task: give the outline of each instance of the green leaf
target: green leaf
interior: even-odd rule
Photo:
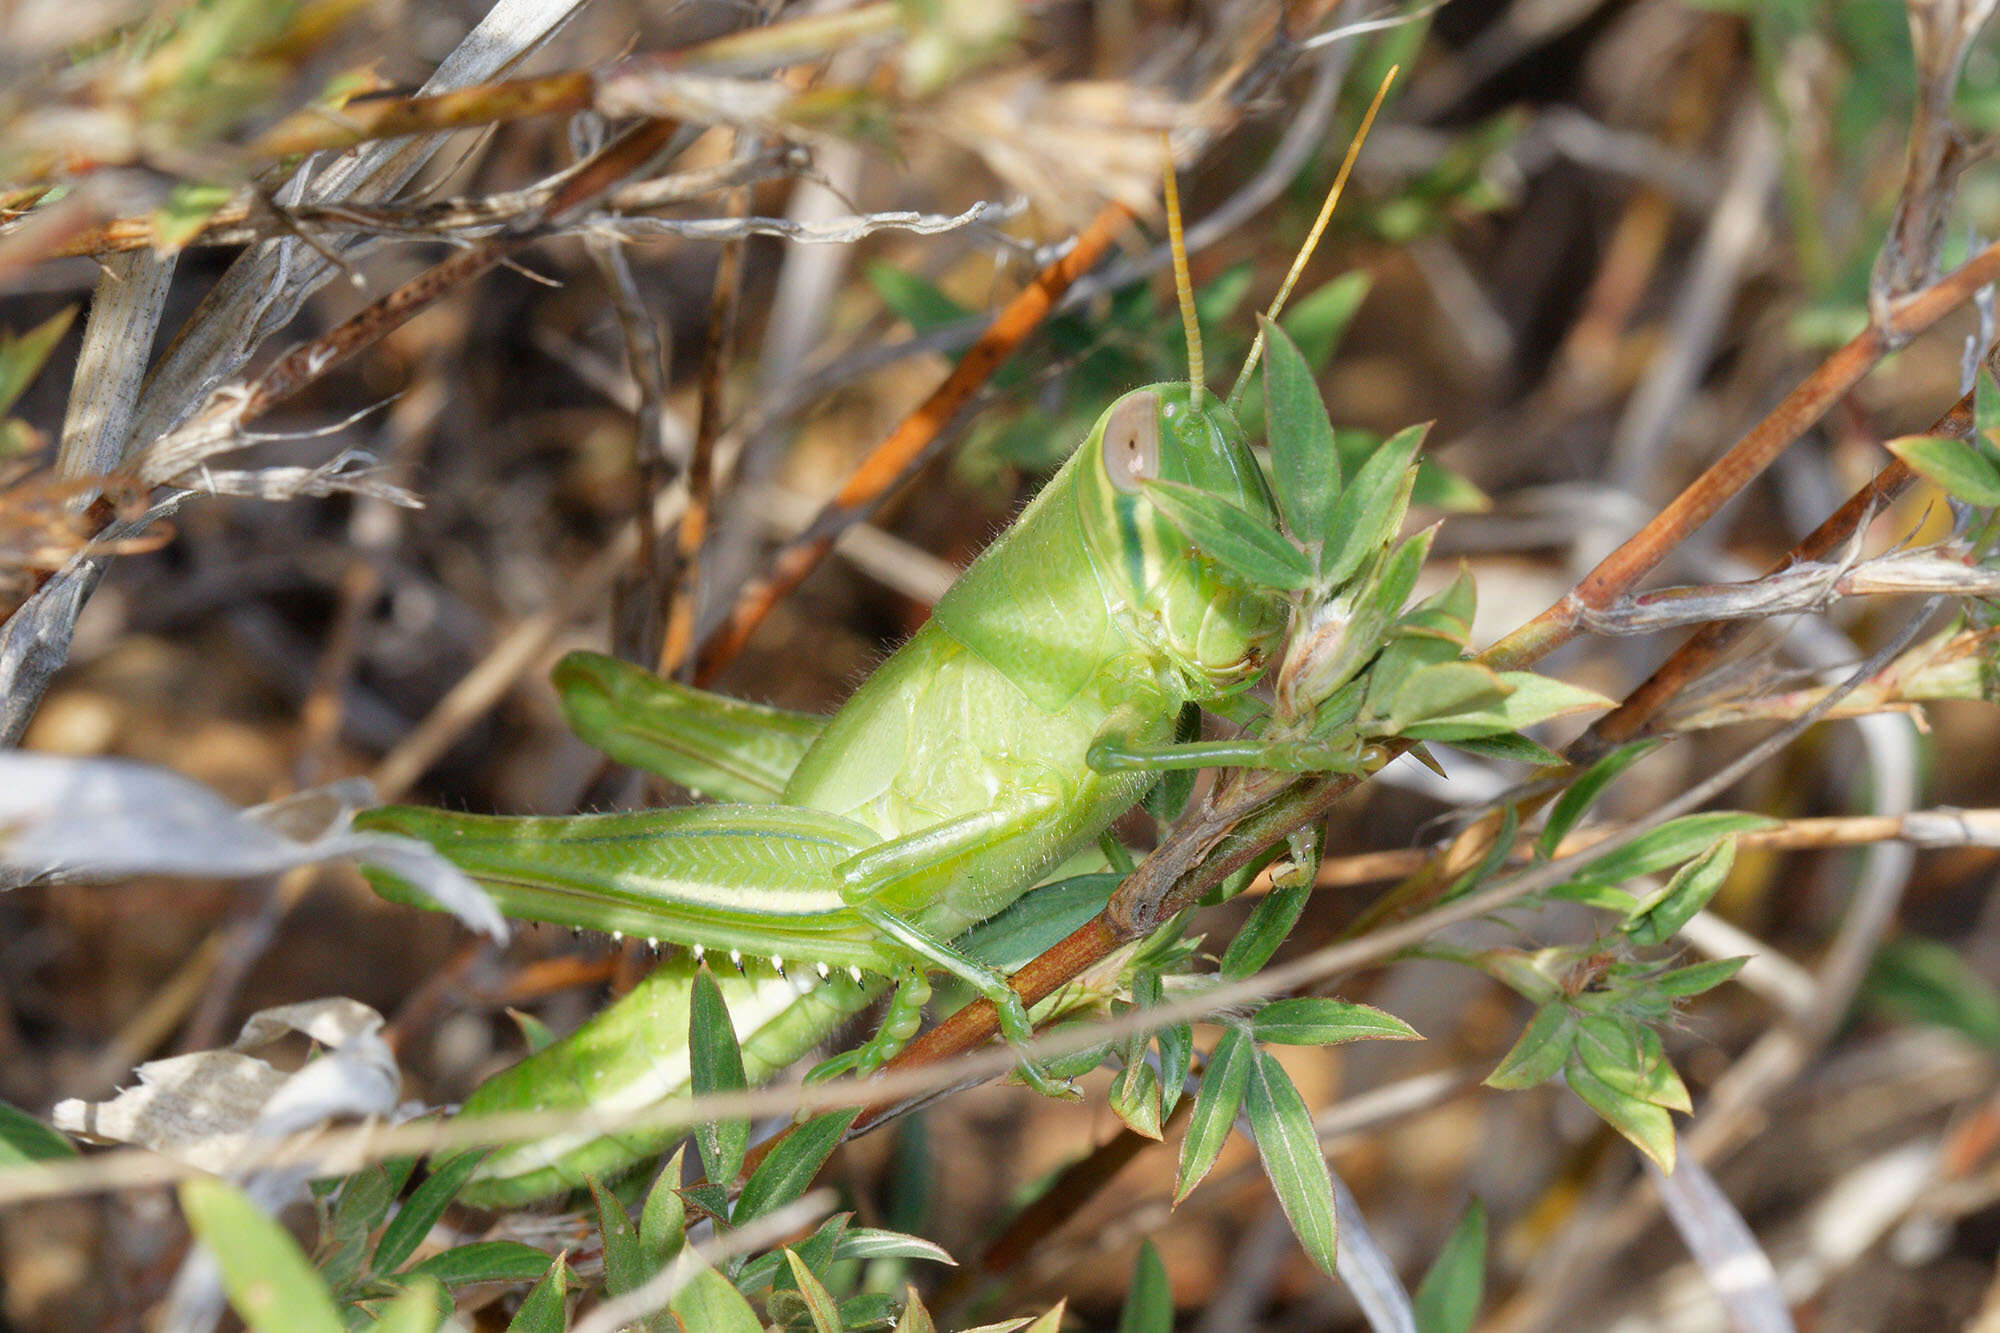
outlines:
[[[740,1047],[725,1003],[711,972],[704,966],[696,974],[692,982],[689,1023],[691,1086],[696,1096],[743,1091],[747,1086]],[[696,1141],[708,1180],[726,1188],[740,1173],[747,1147],[750,1124],[746,1118],[734,1118],[709,1122],[697,1127]]]
[[[229,1302],[249,1328],[261,1333],[343,1333],[343,1326],[327,1288],[289,1233],[236,1187],[217,1178],[201,1177],[184,1181],[178,1189],[181,1205],[193,1234],[215,1258]]]
[[[30,1114],[4,1102],[0,1102],[0,1170],[41,1161],[69,1159],[78,1156],[77,1150],[63,1134]]]
[[[524,1300],[507,1327],[507,1333],[565,1333],[567,1325],[565,1297],[567,1293],[568,1277],[565,1254],[558,1254],[544,1275]]]
[[[538,1018],[527,1012],[510,1007],[505,1012],[521,1032],[527,1052],[531,1054],[537,1053],[554,1044],[557,1039],[556,1034]]]
[[[786,1248],[783,1253],[799,1293],[805,1304],[816,1333],[840,1333],[845,1328],[838,1305],[831,1294],[793,1250]]]
[[[1485,513],[1493,507],[1491,497],[1463,475],[1443,467],[1430,457],[1419,458],[1411,494],[1411,505],[1448,514]]]
[[[683,1172],[684,1145],[678,1148],[659,1174],[642,1209],[638,1230],[641,1252],[649,1268],[657,1272],[679,1251],[685,1241],[686,1206],[678,1190]]]
[[[835,1247],[834,1258],[840,1260],[912,1259],[955,1266],[955,1262],[944,1248],[924,1238],[876,1228],[854,1227],[844,1231]]]
[[[1584,1015],[1579,1023],[1574,1053],[1588,1071],[1617,1093],[1670,1110],[1691,1112],[1691,1103],[1683,1083],[1666,1058],[1657,1032],[1629,1017],[1605,1015]]]
[[[172,187],[163,203],[152,211],[155,253],[168,254],[184,248],[216,212],[230,201],[234,193],[231,187],[183,180]]]
[[[1414,1314],[1418,1333],[1468,1333],[1477,1317],[1482,1298],[1488,1221],[1483,1206],[1476,1198],[1467,1205],[1420,1284],[1414,1298]]]
[[[1669,971],[1656,978],[1651,984],[1654,992],[1669,999],[1682,999],[1697,996],[1733,978],[1749,959],[1745,958],[1728,958],[1708,961]]]
[[[1372,276],[1363,270],[1354,270],[1333,279],[1292,303],[1279,322],[1283,330],[1296,345],[1305,362],[1315,370],[1324,369],[1331,361],[1340,340],[1368,293],[1372,282]]]
[[[1156,1248],[1150,1240],[1143,1240],[1136,1259],[1133,1276],[1117,1327],[1117,1333],[1172,1333],[1175,1307],[1168,1274]]]
[[[370,1233],[380,1224],[414,1168],[414,1159],[406,1157],[362,1168],[346,1179],[326,1225],[316,1265],[325,1281],[338,1293],[360,1273]]]
[[[868,265],[865,271],[866,280],[886,306],[920,333],[965,318],[970,312],[927,279],[885,263],[875,262]]]
[[[1566,1002],[1557,999],[1541,1006],[1501,1062],[1484,1081],[1486,1085],[1503,1090],[1518,1090],[1540,1085],[1560,1071],[1570,1055],[1575,1039],[1575,1014]]]
[[[1670,1115],[1667,1111],[1651,1103],[1615,1090],[1598,1078],[1578,1059],[1572,1059],[1564,1073],[1570,1089],[1608,1124],[1648,1156],[1665,1172],[1672,1172],[1675,1158],[1675,1139]]]
[[[1228,1137],[1244,1099],[1256,1050],[1246,1030],[1233,1025],[1227,1027],[1213,1050],[1198,1089],[1186,1134],[1182,1141],[1173,1203],[1177,1206],[1211,1169]]]
[[[732,1219],[738,1226],[802,1197],[860,1113],[859,1107],[849,1107],[819,1115],[792,1130],[755,1169],[738,1199]]]
[[[1565,762],[1563,756],[1526,736],[1503,733],[1484,737],[1467,737],[1450,743],[1454,748],[1483,757],[1539,766],[1559,765]]]
[[[17,335],[9,331],[0,335],[0,414],[7,412],[35,378],[66,332],[77,312],[77,306],[69,306],[23,334]]]
[[[418,1280],[392,1299],[370,1326],[370,1333],[435,1333],[452,1314],[452,1300],[436,1280],[426,1277]]]
[[[1314,372],[1291,338],[1268,318],[1259,318],[1267,340],[1263,366],[1268,434],[1277,499],[1288,530],[1297,542],[1319,541],[1327,530],[1341,487],[1340,463],[1328,414],[1314,381]]]
[[[1577,873],[1572,882],[1599,884],[1618,884],[1677,865],[1701,853],[1720,838],[1777,825],[1776,819],[1741,812],[1715,811],[1682,816],[1644,834],[1627,845],[1590,862]]]
[[[1154,1140],[1161,1140],[1163,1117],[1159,1077],[1152,1065],[1142,1058],[1125,1064],[1114,1078],[1108,1096],[1109,1107],[1133,1132]]]
[[[1499,672],[1501,680],[1513,690],[1490,708],[1459,715],[1448,720],[1420,723],[1405,728],[1403,734],[1413,739],[1453,742],[1482,735],[1519,731],[1526,727],[1572,712],[1610,707],[1612,702],[1596,692],[1526,671]]]
[[[1326,997],[1304,996],[1283,998],[1267,1004],[1251,1019],[1251,1034],[1256,1041],[1295,1045],[1329,1045],[1358,1040],[1422,1040],[1422,1036],[1400,1018],[1368,1005]]]
[[[1556,849],[1607,787],[1628,768],[1663,743],[1659,740],[1643,740],[1620,747],[1590,766],[1568,786],[1552,805],[1547,822],[1536,843],[1536,855],[1545,858],[1553,856]]]
[[[1412,477],[1409,470],[1430,426],[1423,424],[1403,429],[1372,452],[1340,496],[1328,523],[1320,569],[1321,580],[1328,586],[1337,586],[1352,577],[1368,558],[1395,536],[1407,506]]]
[[[1183,532],[1193,546],[1251,587],[1297,591],[1307,586],[1313,577],[1308,560],[1291,542],[1260,519],[1219,496],[1185,484],[1164,480],[1147,480],[1142,483],[1149,501]]]
[[[1252,976],[1266,964],[1296,924],[1312,891],[1311,884],[1287,888],[1273,888],[1256,905],[1225,951],[1219,965],[1220,976],[1230,981]]]
[[[485,1150],[474,1150],[458,1154],[436,1165],[385,1229],[372,1257],[370,1268],[375,1275],[386,1275],[404,1263],[417,1248],[485,1156]]]
[[[1331,1175],[1313,1128],[1311,1115],[1282,1066],[1267,1052],[1257,1051],[1244,1105],[1252,1133],[1279,1203],[1308,1256],[1326,1275],[1334,1276],[1337,1223]]]
[[[1666,943],[1713,898],[1724,882],[1734,862],[1736,837],[1726,835],[1679,869],[1663,887],[1639,900],[1621,927],[1638,945],[1647,946]]]
[[[1487,712],[1499,707],[1514,690],[1498,673],[1480,663],[1469,661],[1448,661],[1420,667],[1400,681],[1386,719],[1389,731],[1399,733],[1415,723],[1430,721],[1444,723],[1461,715]]]
[[[550,1257],[546,1252],[523,1243],[506,1240],[471,1242],[428,1257],[399,1274],[399,1278],[429,1276],[449,1287],[494,1281],[517,1282],[536,1280],[548,1270]]]
[[[1192,1026],[1184,1022],[1161,1029],[1154,1038],[1159,1054],[1162,1118],[1170,1116],[1184,1092],[1194,1053]]]
[[[1060,1333],[1066,1309],[1066,1299],[1034,1319],[1019,1333]],[[1011,1333],[1012,1329],[1018,1326],[1018,1321],[1011,1321],[1001,1325],[988,1325],[966,1330],[965,1333]]]
[[[1923,436],[1910,436],[1888,442],[1887,447],[1915,471],[1952,495],[1973,505],[1985,508],[2000,506],[2000,469],[1972,443],[1954,438]]]
[[[593,1176],[587,1176],[586,1180],[596,1206],[596,1215],[603,1251],[605,1287],[611,1295],[621,1295],[642,1285],[653,1275],[640,1244],[636,1230],[622,1200]]]
[[[711,1268],[701,1267],[668,1306],[682,1328],[697,1333],[763,1333],[763,1324],[748,1301],[729,1280]]]
[[[1988,1048],[2000,1048],[2000,992],[1964,962],[1955,951],[1936,941],[1904,935],[1885,943],[1874,960],[1862,993],[1864,1002],[1902,1022],[1926,1024],[1953,1029]]]
[[[896,1326],[895,1333],[937,1333],[935,1323],[914,1287],[905,1286],[905,1309]]]

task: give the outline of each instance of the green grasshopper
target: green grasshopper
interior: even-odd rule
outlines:
[[[728,956],[720,982],[753,1084],[799,1059],[893,983],[896,991],[873,1038],[815,1073],[874,1070],[916,1031],[933,969],[954,975],[997,1005],[1003,1035],[1018,1046],[1033,1034],[1026,1010],[1002,973],[950,943],[1077,861],[1171,768],[1258,761],[1258,747],[1237,742],[1184,745],[1196,707],[1223,707],[1261,676],[1288,623],[1286,590],[1256,585],[1189,539],[1189,502],[1222,503],[1233,517],[1278,537],[1281,509],[1229,403],[1205,388],[1184,263],[1176,265],[1192,363],[1188,382],[1151,384],[1118,397],[1044,489],[948,590],[927,622],[829,720],[759,707],[659,680],[611,658],[573,653],[554,675],[573,728],[610,754],[728,803],[652,811],[550,818],[483,817],[396,806],[368,813],[367,827],[425,838],[485,886],[508,915],[674,943],[687,948],[579,1032],[486,1083],[465,1111],[641,1106],[690,1091],[689,987],[705,956]],[[605,1138],[583,1131],[489,1157],[466,1197],[496,1205],[535,1198],[620,1169],[663,1146],[660,1133]],[[1284,767],[1328,767],[1359,747],[1318,740]],[[1398,517],[1407,503],[1414,441],[1397,453],[1389,503]],[[384,896],[424,906],[406,885],[370,872]],[[1025,1061],[1022,1079],[1045,1093],[1060,1090]]]

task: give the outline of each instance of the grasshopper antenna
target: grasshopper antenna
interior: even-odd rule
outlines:
[[[1169,137],[1163,131],[1162,142],[1164,150],[1164,194],[1174,275],[1188,356],[1189,402],[1198,411],[1206,390],[1204,356],[1198,315],[1194,302],[1184,236],[1176,169]]]
[[[1399,66],[1391,66],[1385,75],[1364,117],[1316,219],[1267,313],[1266,318],[1276,321],[1328,224],[1360,151],[1391,84],[1399,71]],[[1232,410],[1238,406],[1264,347],[1265,337],[1261,324],[1227,400]]]

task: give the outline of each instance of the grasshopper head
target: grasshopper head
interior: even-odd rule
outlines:
[[[1085,514],[1094,560],[1109,586],[1127,606],[1141,636],[1178,668],[1200,695],[1219,692],[1258,674],[1284,623],[1283,602],[1270,589],[1247,587],[1195,552],[1179,528],[1147,499],[1145,481],[1175,482],[1215,494],[1275,528],[1279,521],[1268,485],[1229,407],[1207,390],[1194,401],[1187,383],[1160,383],[1126,393],[1102,415],[1087,444],[1078,495]]]

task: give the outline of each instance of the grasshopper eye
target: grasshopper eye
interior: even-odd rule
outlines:
[[[1160,436],[1159,401],[1154,393],[1139,391],[1120,400],[1109,410],[1103,433],[1103,465],[1113,488],[1125,493],[1138,492],[1141,482],[1158,476]]]

